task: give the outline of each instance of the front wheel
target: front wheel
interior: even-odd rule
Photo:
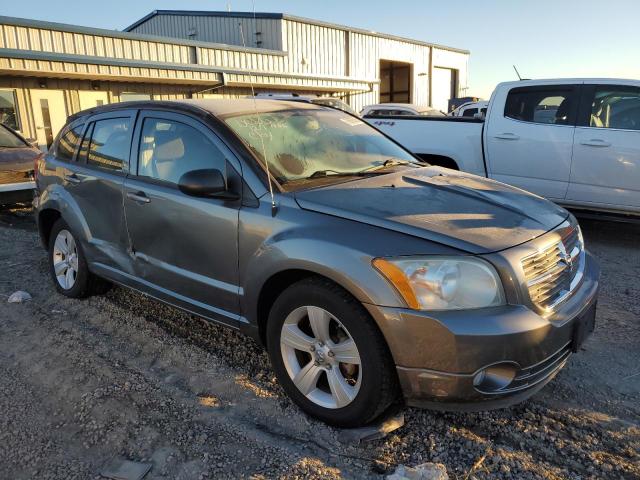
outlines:
[[[304,411],[330,424],[345,427],[361,426],[373,420],[385,410],[394,400],[398,391],[395,369],[382,335],[364,307],[346,291],[329,281],[318,278],[309,278],[292,285],[283,292],[272,307],[267,326],[267,346],[277,377],[287,393]]]

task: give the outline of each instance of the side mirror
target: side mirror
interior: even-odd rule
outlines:
[[[227,186],[223,175],[218,169],[201,169],[189,171],[183,174],[180,178],[178,183],[178,187],[180,191],[190,196],[212,198],[222,198],[232,200],[238,199],[240,196],[227,190]]]

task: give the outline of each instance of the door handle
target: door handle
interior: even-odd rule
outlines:
[[[581,141],[580,143],[581,145],[597,147],[607,147],[611,146],[611,143],[601,139],[591,139],[589,140]]]
[[[148,198],[144,192],[140,191],[135,193],[133,192],[129,192],[126,194],[127,198],[128,198],[134,201],[142,203],[150,203],[150,199]]]
[[[82,181],[75,173],[73,174],[64,175],[64,179],[68,182],[74,184],[78,184]]]
[[[502,133],[494,135],[494,138],[498,139],[509,140],[517,140],[521,137],[513,133],[507,132],[504,133]]]

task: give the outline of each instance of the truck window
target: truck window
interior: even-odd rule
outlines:
[[[596,88],[591,110],[589,126],[600,128],[607,128],[631,130],[640,130],[640,88],[635,87],[602,85]]]
[[[527,122],[543,124],[568,125],[573,123],[575,104],[574,93],[571,87],[548,88],[532,87],[519,87],[511,90],[508,94],[504,113],[505,117]]]
[[[462,116],[465,117],[473,117],[478,113],[478,109],[476,108],[470,108],[464,110]]]

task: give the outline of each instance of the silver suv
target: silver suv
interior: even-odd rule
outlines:
[[[110,282],[129,287],[207,319],[241,330],[266,346],[279,381],[296,404],[309,413],[333,425],[356,426],[372,421],[402,395],[408,404],[444,409],[486,409],[508,405],[532,395],[555,375],[594,327],[599,268],[585,248],[576,220],[559,206],[515,188],[457,171],[425,165],[392,140],[358,118],[332,108],[299,102],[238,100],[125,103],[95,108],[72,116],[47,155],[37,163],[37,221],[57,290],[72,298],[106,290]]]

